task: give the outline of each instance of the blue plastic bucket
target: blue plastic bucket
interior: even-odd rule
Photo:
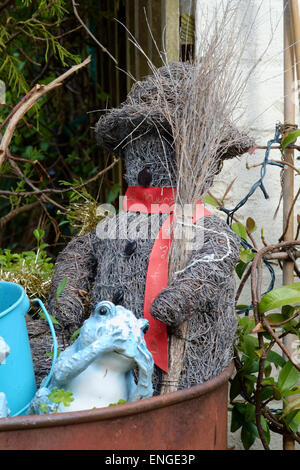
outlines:
[[[15,283],[0,281],[0,335],[4,340],[10,349],[10,354],[0,366],[0,391],[5,393],[10,411],[10,416],[25,414],[30,403],[36,392],[36,384],[28,334],[25,318],[30,306],[30,302],[23,287]],[[57,343],[54,328],[51,319],[42,302],[38,299],[34,299],[41,307],[49,324],[53,339],[53,357],[51,370],[47,380],[49,382],[57,356]]]

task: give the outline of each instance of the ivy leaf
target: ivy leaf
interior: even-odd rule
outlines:
[[[255,221],[250,217],[249,217],[246,222],[246,227],[249,233],[252,233],[257,229]]]
[[[292,143],[297,140],[297,139],[300,135],[300,130],[298,129],[288,134],[283,140],[281,144],[281,151],[284,152],[286,148],[286,147]]]
[[[243,424],[244,422],[244,418],[243,414],[239,411],[237,406],[234,406],[232,410],[231,419],[231,431],[232,433],[237,431]]]
[[[294,304],[300,302],[300,282],[287,285],[283,286],[272,290],[263,296],[259,304],[259,313],[262,314],[275,308],[281,307],[290,304]]]
[[[247,263],[245,263],[241,261],[241,262],[237,263],[239,264],[237,265],[235,270],[237,275],[238,275],[239,279],[241,279],[247,267]]]
[[[295,385],[298,381],[300,377],[300,373],[293,365],[290,361],[288,361],[281,370],[278,379],[277,386],[282,393],[284,389],[289,389]]]
[[[240,222],[236,222],[232,224],[232,230],[242,239],[247,239],[247,235],[246,228]]]
[[[274,363],[277,366],[279,366],[283,368],[286,363],[285,359],[279,354],[277,352],[270,350],[267,356],[267,361],[270,362]]]
[[[282,416],[283,417],[287,416],[288,414],[297,410],[300,410],[300,397],[292,401],[287,404],[284,408]]]
[[[299,387],[298,385],[293,387],[289,390],[284,390],[283,395],[284,393],[284,397],[286,397],[296,395],[300,395],[300,385]]]
[[[257,437],[259,437],[256,425],[252,422],[247,422],[243,424],[241,434],[241,439],[245,450],[249,450],[251,448],[255,441]]]
[[[266,440],[269,445],[271,437],[270,434],[270,430],[267,421],[264,417],[265,416],[261,416],[261,423],[262,427]]]
[[[271,385],[267,385],[262,388],[262,400],[268,400],[273,397],[273,387]]]
[[[219,205],[217,201],[211,196],[209,194],[205,194],[207,195],[202,199],[202,202],[206,203],[214,207],[218,207]]]
[[[234,378],[231,380],[230,387],[230,401],[232,402],[241,392],[241,387],[238,375],[236,374]],[[233,409],[235,409],[234,407]],[[233,430],[232,432],[234,432]]]
[[[255,256],[255,253],[248,249],[241,249],[240,252],[240,258],[243,263],[247,264],[253,260]]]

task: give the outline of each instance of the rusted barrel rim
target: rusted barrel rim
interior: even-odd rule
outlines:
[[[119,418],[133,415],[165,407],[196,398],[210,393],[225,384],[233,374],[234,365],[233,361],[220,375],[202,384],[193,386],[189,388],[161,395],[130,403],[108,407],[82,411],[77,411],[45,415],[33,415],[4,418],[0,418],[0,431],[21,430],[36,428],[49,427],[92,422]]]

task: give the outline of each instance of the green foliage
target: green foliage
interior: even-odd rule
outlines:
[[[249,264],[251,263],[255,256],[255,252],[251,249],[245,248],[241,244],[240,251],[240,261],[236,267],[236,273],[241,280]],[[239,222],[232,223],[232,230],[239,236],[242,241],[247,241],[248,237],[247,230],[250,234],[256,230],[256,225],[254,219],[248,218],[245,226]]]
[[[247,233],[246,229],[243,224],[242,224],[239,222],[234,222],[232,225],[232,230],[242,239],[247,240]]]
[[[263,435],[266,443],[270,444],[270,426],[274,431],[274,420],[278,420],[279,425],[284,426],[287,432],[298,432],[300,425],[300,402],[298,398],[290,402],[286,398],[300,394],[299,378],[300,380],[300,373],[292,362],[272,349],[276,343],[271,335],[264,329],[264,318],[278,336],[277,329],[282,336],[292,333],[300,338],[299,323],[300,284],[299,282],[273,289],[262,297],[258,306],[259,324],[255,324],[254,316],[239,316],[237,334],[235,344],[237,372],[231,383],[230,389],[231,415],[231,432],[240,430],[242,443],[245,449],[251,449],[256,439],[260,437],[257,426],[257,412],[259,413]],[[237,275],[241,279],[254,258],[256,251],[240,247],[240,262],[236,268]],[[248,218],[245,226],[240,223],[233,224],[233,229],[240,238],[247,241],[251,234],[257,230],[256,223],[252,218]],[[240,310],[248,307],[244,305],[237,305],[235,309]],[[278,411],[270,410],[268,406],[271,402]],[[273,422],[267,418],[273,413]],[[285,404],[282,410],[279,404]],[[265,242],[262,230],[262,241]],[[259,380],[259,372],[263,374]],[[259,406],[257,403],[259,393]],[[298,358],[296,348],[295,352]]]
[[[56,295],[55,293],[57,300],[59,297],[63,292],[68,282],[68,277],[65,277],[59,284],[56,291]]]
[[[212,205],[214,207],[218,207],[219,205],[217,201],[211,196],[208,194],[203,198],[202,202],[205,203]]]
[[[298,384],[300,377],[300,373],[291,361],[284,359],[283,356],[272,350],[274,343],[273,339],[261,326],[257,334],[253,334],[255,323],[254,318],[250,316],[239,317],[235,348],[239,363],[237,373],[231,383],[230,392],[231,412],[231,432],[241,429],[241,439],[245,449],[250,449],[259,435],[256,420],[255,406],[258,390],[258,371],[263,365],[263,375],[260,386],[261,392],[262,407],[260,413],[261,424],[266,441],[269,445],[270,439],[270,422],[267,418],[269,412],[268,403],[282,402],[286,404],[283,409],[275,405],[278,410],[274,417],[291,432],[298,432],[300,427],[300,402],[299,398],[289,403],[286,398],[300,393],[300,388]],[[271,310],[281,308],[281,313],[271,313],[265,316],[269,323],[274,329],[279,328],[285,333],[291,332],[300,338],[299,321],[295,319],[295,313],[299,312],[299,305],[289,305],[287,302],[300,303],[299,289],[300,283],[296,283],[289,286],[285,286],[271,291],[263,297],[259,305],[260,316]],[[263,353],[257,335],[263,335],[263,349],[267,353],[266,357],[262,357]]]
[[[81,328],[80,328],[76,330],[75,331],[70,338],[70,343],[74,341],[79,335],[81,331]]]
[[[64,15],[68,13],[65,7],[66,2],[61,0],[49,1],[44,0],[40,1],[34,1],[22,0],[16,2],[15,9],[6,9],[6,22],[0,26],[0,74],[1,78],[11,89],[16,100],[22,93],[26,93],[30,90],[30,85],[27,72],[31,65],[41,66],[40,62],[43,58],[47,62],[50,52],[56,58],[65,66],[79,62],[80,58],[77,54],[73,54],[64,47],[56,34]]]
[[[48,244],[44,243],[41,243],[45,233],[43,230],[35,229],[34,234],[37,240],[37,247],[33,250],[25,251],[20,253],[14,252],[10,249],[0,249],[0,280],[9,281],[18,283],[26,289],[27,295],[31,298],[38,296],[44,300],[47,296],[51,279],[53,275],[54,267],[51,257],[48,256],[46,249],[48,248]]]
[[[251,233],[255,232],[257,228],[256,225],[255,220],[250,217],[248,217],[246,223],[246,227],[248,232]]]
[[[58,389],[58,387],[54,387],[51,392],[48,396],[49,400],[58,405],[62,403],[66,406],[70,406],[71,402],[74,401],[73,395],[72,392],[66,391],[63,389]]]
[[[63,389],[59,389],[58,387],[54,387],[50,393],[48,395],[48,399],[56,405],[55,408],[56,408],[55,413],[58,412],[59,405],[62,404],[65,406],[70,406],[71,402],[74,401],[73,394],[72,392],[66,391]],[[48,405],[45,403],[41,403],[40,408],[43,413],[47,413],[48,411]]]
[[[13,272],[17,273],[23,270],[34,274],[36,273],[41,274],[43,278],[47,279],[53,272],[53,263],[51,262],[51,258],[47,256],[46,248],[48,247],[48,244],[41,244],[38,242],[36,250],[26,251],[19,253],[13,252],[9,249],[0,250],[0,277],[2,277],[4,272]]]
[[[256,425],[255,410],[255,406],[249,403],[236,403],[232,410],[231,432],[235,432],[239,429],[241,429],[241,439],[245,450],[249,450],[259,436]],[[261,422],[264,433],[268,443],[270,442],[270,431],[267,423],[264,417],[262,415]]]
[[[298,282],[275,289],[264,295],[262,299],[259,304],[259,313],[262,314],[266,312],[286,305],[298,303],[300,302],[300,282]]]
[[[283,153],[288,145],[289,145],[295,142],[300,135],[300,129],[293,131],[284,137],[284,138],[281,143],[281,152]]]
[[[47,250],[53,260],[70,238],[91,231],[97,222],[96,209],[99,203],[116,200],[121,186],[120,173],[106,175],[98,179],[92,179],[110,163],[109,158],[97,148],[92,128],[99,117],[98,113],[87,114],[87,111],[117,105],[111,93],[111,85],[101,83],[102,70],[108,60],[89,40],[74,14],[71,0],[15,0],[13,5],[0,10],[0,78],[6,85],[5,104],[0,105],[0,126],[23,96],[36,83],[47,84],[63,73],[71,66],[84,59],[93,52],[91,65],[70,77],[63,85],[42,98],[36,105],[28,111],[15,130],[10,149],[20,170],[16,179],[16,171],[7,160],[0,170],[1,191],[11,191],[11,195],[3,197],[0,192],[0,221],[1,229],[0,246],[13,252],[29,251],[34,241],[30,235],[22,233],[21,227],[30,223],[30,234],[38,226],[42,226],[48,246]],[[118,14],[119,2],[112,2],[102,11],[92,0],[88,0],[78,8],[82,16],[95,24],[95,35],[101,40],[101,33],[106,41],[106,32]],[[40,206],[19,212],[1,226],[3,219],[13,211],[36,202],[41,201]],[[42,197],[36,195],[31,183],[38,190],[49,190],[54,187],[55,192]],[[91,183],[80,189],[72,189],[91,179]],[[120,85],[127,82],[121,78]],[[65,193],[68,183],[70,191]]]
[[[107,406],[114,406],[127,403],[128,402],[124,399],[119,399],[117,403],[112,403]]]

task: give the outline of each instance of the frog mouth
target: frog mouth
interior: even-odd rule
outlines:
[[[115,351],[113,352],[128,359],[132,359],[132,357],[128,355],[127,355],[124,353],[122,353],[118,351]]]

